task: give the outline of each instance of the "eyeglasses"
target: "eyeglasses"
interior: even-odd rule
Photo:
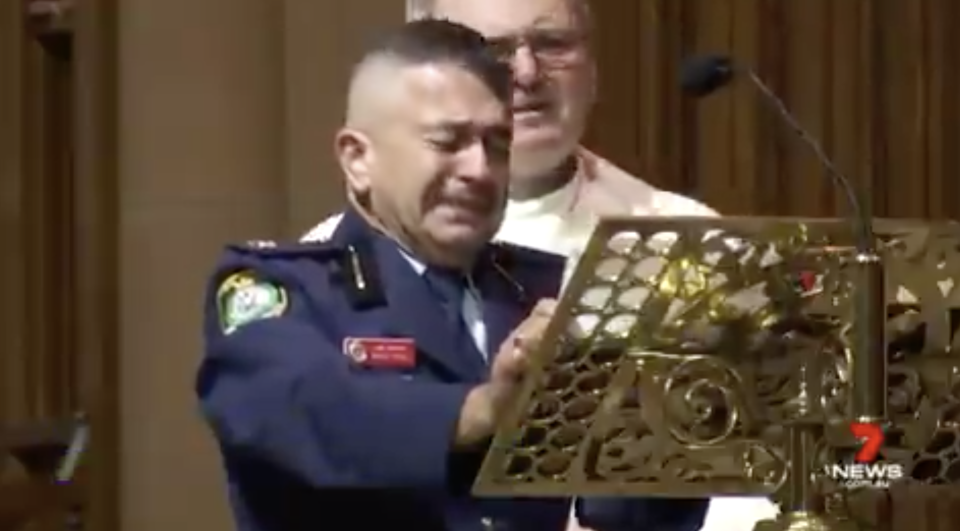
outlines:
[[[575,62],[582,58],[586,40],[583,32],[570,30],[533,30],[517,36],[498,37],[487,39],[493,50],[500,59],[508,63],[512,62],[516,56],[517,50],[526,46],[534,56],[548,66],[565,66]]]

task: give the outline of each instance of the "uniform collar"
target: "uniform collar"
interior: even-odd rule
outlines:
[[[401,247],[397,246],[397,250],[410,265],[417,274],[422,276],[427,270],[427,265],[407,252]]]
[[[407,251],[395,241],[374,227],[350,205],[345,211],[343,217],[331,239],[334,244],[343,247],[356,247],[369,248],[375,240],[381,239],[388,242],[398,252],[417,274],[422,276],[429,266],[424,262]],[[480,261],[487,258],[491,253],[491,248],[489,244],[482,254]]]

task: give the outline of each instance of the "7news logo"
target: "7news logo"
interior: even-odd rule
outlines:
[[[889,488],[890,482],[904,479],[906,475],[902,465],[889,463],[878,462],[879,453],[885,440],[885,436],[882,428],[879,424],[871,423],[852,423],[850,427],[852,435],[861,441],[861,446],[855,455],[852,463],[826,465],[824,471],[825,475],[847,489],[863,488]]]

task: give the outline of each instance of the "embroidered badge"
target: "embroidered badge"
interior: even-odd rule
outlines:
[[[217,294],[217,301],[221,327],[224,333],[228,334],[233,332],[243,325],[256,321],[280,316],[284,314],[288,306],[288,300],[286,292],[283,288],[273,283],[262,281],[247,271],[231,275],[219,286]]]

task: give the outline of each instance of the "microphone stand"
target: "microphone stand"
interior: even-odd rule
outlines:
[[[878,249],[870,215],[852,183],[833,163],[816,140],[799,124],[782,101],[752,70],[745,69],[749,79],[783,120],[812,150],[834,182],[843,193],[851,212],[851,223],[856,245],[856,253],[847,265],[853,268],[854,292],[852,337],[848,346],[849,382],[849,400],[847,413],[853,422],[887,425],[887,360],[885,330],[886,318],[885,273],[882,256]],[[823,416],[817,414],[817,406],[808,394],[800,405],[797,417],[787,428],[786,454],[791,468],[779,520],[758,523],[756,531],[830,531],[851,527],[849,522],[840,522],[826,517],[822,512],[823,500],[813,480],[816,474],[817,440],[823,425]],[[814,369],[813,363],[808,361],[803,371],[803,379],[822,378]]]

